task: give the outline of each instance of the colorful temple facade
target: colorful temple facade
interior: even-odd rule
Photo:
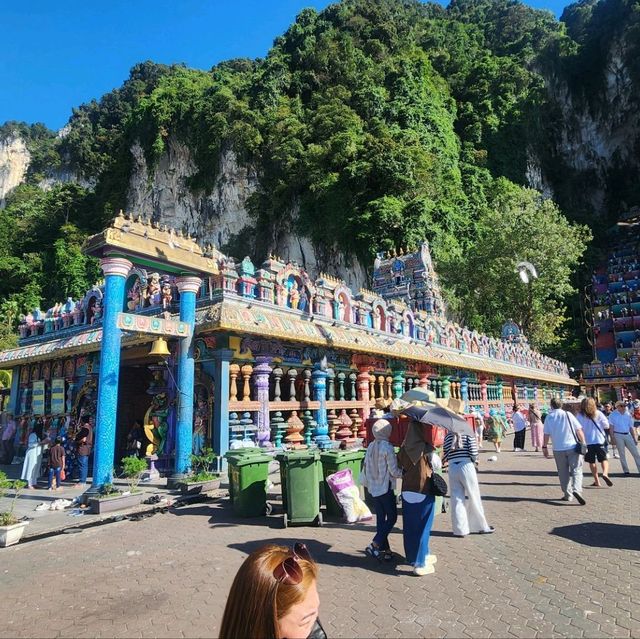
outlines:
[[[640,394],[640,242],[637,231],[640,220],[640,213],[636,210],[622,218],[615,242],[606,260],[596,268],[592,276],[591,290],[586,298],[588,311],[587,332],[593,343],[594,360],[583,367],[583,382],[589,394],[596,395],[601,399],[620,399],[630,395],[637,398]]]
[[[251,440],[268,449],[288,444],[330,445],[331,440],[362,436],[365,421],[378,399],[389,401],[415,386],[429,387],[437,396],[464,399],[469,411],[509,416],[514,400],[544,404],[552,393],[567,395],[575,385],[565,365],[532,350],[514,323],[506,326],[500,339],[476,333],[448,320],[427,243],[414,252],[377,257],[372,290],[351,291],[342,281],[324,274],[313,280],[302,268],[273,256],[257,267],[246,257],[240,263],[210,247],[204,250],[192,239],[147,221],[120,214],[108,229],[89,239],[84,250],[100,259],[105,279],[78,301],[70,299],[44,312],[37,309],[20,323],[20,347],[0,353],[0,369],[13,370],[10,409],[19,419],[23,439],[35,420],[43,420],[48,431],[72,430],[83,415],[96,415],[96,432],[93,468],[94,486],[108,482],[134,421],[142,422],[149,441],[146,453],[158,456],[157,468],[176,479],[188,471],[190,454],[210,445],[221,456],[237,440]],[[161,335],[169,344],[168,357],[150,353],[149,345]]]

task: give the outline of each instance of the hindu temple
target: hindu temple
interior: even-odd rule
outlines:
[[[84,252],[99,259],[105,277],[79,300],[68,299],[43,312],[37,308],[21,321],[19,347],[0,353],[0,368],[13,371],[9,409],[18,419],[23,440],[34,421],[42,420],[48,432],[72,431],[83,415],[95,415],[96,431],[93,467],[94,485],[106,484],[125,447],[126,436],[135,421],[142,423],[148,440],[146,452],[157,457],[157,468],[168,477],[180,477],[189,470],[190,455],[206,446],[222,456],[236,440],[249,440],[268,450],[290,445],[330,445],[332,440],[362,436],[365,421],[378,399],[389,400],[416,386],[431,388],[437,396],[464,399],[468,411],[508,415],[515,400],[544,404],[551,393],[568,394],[575,384],[564,364],[534,351],[514,323],[506,326],[500,338],[479,334],[447,319],[445,306],[427,242],[416,249],[377,255],[372,276],[372,290],[351,291],[344,282],[325,273],[312,277],[299,266],[272,256],[257,266],[247,257],[239,261],[178,232],[147,220],[120,213],[106,230],[88,239]]]

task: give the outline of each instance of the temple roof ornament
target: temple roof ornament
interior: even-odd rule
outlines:
[[[206,253],[193,238],[184,235],[181,228],[176,233],[172,228],[168,231],[161,229],[147,218],[134,217],[120,211],[109,227],[86,240],[83,250],[86,254],[101,258],[112,256],[126,255],[130,260],[147,266],[177,273],[199,273],[211,275],[218,275],[218,260],[224,256],[213,247],[209,247]]]

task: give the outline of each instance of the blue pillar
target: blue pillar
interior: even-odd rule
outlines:
[[[95,423],[93,475],[92,490],[96,490],[106,483],[111,483],[114,464],[114,457],[118,400],[118,388],[121,348],[121,331],[117,325],[117,316],[123,310],[126,278],[132,266],[131,262],[123,258],[103,258],[100,263],[105,276],[101,349],[99,370],[97,412]]]
[[[194,381],[195,368],[193,353],[193,346],[195,322],[196,295],[201,285],[201,277],[178,277],[175,282],[180,294],[180,320],[190,326],[190,335],[180,340],[179,348],[177,382],[178,402],[175,453],[174,473],[172,477],[174,481],[185,475],[190,470],[190,456],[192,452]]]
[[[328,375],[327,371],[317,367],[312,371],[312,392],[313,400],[320,403],[319,408],[314,410],[314,418],[317,424],[315,436],[316,442],[320,448],[326,448],[330,441],[328,434],[329,431],[328,424],[326,404],[326,382]]]
[[[214,361],[214,378],[213,433],[213,448],[217,455],[222,456],[229,450],[229,382],[230,376],[229,367],[233,354],[232,350],[225,348],[220,348],[212,353]]]
[[[15,416],[18,414],[20,406],[19,407],[20,400],[19,395],[20,383],[19,385],[20,375],[20,366],[15,366],[12,371],[12,375],[10,397],[8,408],[8,412]]]

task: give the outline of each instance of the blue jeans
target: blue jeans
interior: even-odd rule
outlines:
[[[435,513],[435,497],[426,495],[424,500],[418,503],[409,503],[403,499],[403,537],[406,560],[418,568],[426,565],[426,560],[429,553],[429,541]]]
[[[376,519],[376,534],[372,542],[381,550],[390,550],[388,536],[397,521],[397,511],[396,498],[392,489],[389,489],[387,493],[373,498],[375,507]]]
[[[56,482],[56,487],[59,488],[61,487],[61,473],[62,467],[50,467],[48,473],[48,489],[52,488],[52,480],[55,472]]]
[[[77,460],[79,472],[79,483],[86,484],[87,480],[88,472],[88,466],[89,456],[82,455],[78,455]]]

